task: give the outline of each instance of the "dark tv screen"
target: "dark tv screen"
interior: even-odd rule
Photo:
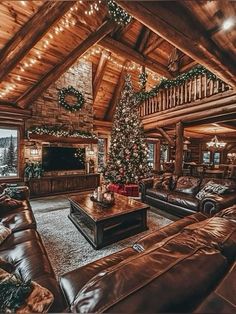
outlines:
[[[49,171],[70,170],[84,170],[85,168],[85,148],[78,148],[58,147],[43,147],[42,154],[42,164],[44,171]]]

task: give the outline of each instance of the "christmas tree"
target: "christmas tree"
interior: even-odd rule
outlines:
[[[10,142],[7,154],[7,164],[10,170],[13,170],[16,165],[16,164],[15,147],[13,142],[13,138],[11,134]]]
[[[146,144],[143,130],[139,116],[138,106],[139,104],[135,97],[131,81],[130,75],[127,75],[123,92],[122,92],[121,97],[117,105],[113,123],[109,156],[107,165],[104,171],[104,176],[106,180],[113,183],[122,184],[138,183],[139,180],[148,176],[150,171],[148,164],[148,149]]]

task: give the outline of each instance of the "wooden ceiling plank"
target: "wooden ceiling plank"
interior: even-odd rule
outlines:
[[[94,102],[95,102],[98,91],[101,85],[102,80],[106,69],[107,61],[108,63],[108,58],[111,54],[110,52],[108,53],[103,51],[100,58],[98,66],[96,72],[93,82],[93,96]]]
[[[135,1],[119,1],[119,3],[126,11],[143,24],[157,34],[162,37],[182,51],[214,73],[223,80],[234,87],[236,86],[236,70],[229,56],[226,58],[223,51],[211,40],[207,36],[207,35],[197,23],[194,17],[177,1],[175,5],[175,12],[171,11],[168,2],[157,1],[153,2]]]
[[[50,86],[52,82],[56,81],[63,73],[73,65],[75,61],[90,49],[93,45],[97,43],[114,29],[115,25],[114,21],[108,20],[101,25],[97,30],[97,31],[92,33],[79,45],[68,55],[59,63],[52,69],[47,73],[33,86],[20,97],[15,102],[21,107],[28,107],[35,100]]]
[[[136,42],[135,49],[141,53],[143,53],[143,51],[148,41],[150,35],[150,31],[147,27],[143,26],[138,37]]]
[[[157,38],[159,39],[154,39],[150,44],[150,45],[145,48],[143,52],[144,55],[148,55],[161,45],[162,42],[163,44],[164,40],[163,38]]]
[[[43,4],[40,8],[38,12],[21,28],[1,51],[0,56],[0,83],[16,66],[27,54],[38,41],[42,38],[52,25],[58,21],[77,1],[60,1],[56,2],[52,1],[48,1]]]
[[[100,45],[109,50],[112,51],[117,54],[128,60],[133,61],[141,65],[146,66],[156,73],[163,75],[170,78],[171,76],[166,67],[162,64],[148,58],[145,58],[143,55],[132,48],[128,46],[123,43],[113,39],[113,38],[107,36],[107,37],[100,41],[99,45]]]
[[[129,65],[129,61],[126,60],[124,64],[121,72],[119,78],[117,85],[116,84],[115,90],[113,94],[112,100],[111,100],[104,116],[104,119],[102,120],[111,121],[114,114],[117,102],[119,98],[124,85],[124,80],[127,73],[126,67]]]

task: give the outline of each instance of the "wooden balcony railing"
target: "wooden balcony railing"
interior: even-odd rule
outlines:
[[[142,117],[146,116],[173,108],[177,108],[179,106],[208,98],[219,93],[227,91],[230,87],[219,79],[215,80],[211,80],[205,75],[199,75],[199,76],[185,82],[183,85],[160,90],[158,94],[155,96],[146,100],[140,107],[140,116]]]

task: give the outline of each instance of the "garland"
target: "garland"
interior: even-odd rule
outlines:
[[[147,82],[148,74],[145,72],[143,72],[139,74],[139,82],[140,86],[142,89],[146,87],[145,86]]]
[[[171,80],[167,79],[162,79],[159,84],[155,86],[149,91],[141,91],[136,93],[136,98],[138,102],[142,102],[157,95],[160,89],[167,89],[171,87],[174,87],[183,85],[186,81],[194,78],[200,75],[206,75],[207,78],[214,81],[218,79],[216,75],[211,72],[204,67],[200,65],[198,65],[198,66],[185,73],[182,74]],[[144,83],[144,77],[142,77],[143,81]],[[140,76],[143,75],[142,72]]]
[[[27,130],[27,136],[29,140],[30,138],[30,134],[45,135],[45,134],[48,135],[59,137],[66,137],[77,138],[79,137],[84,138],[88,138],[97,139],[97,137],[96,135],[89,132],[87,132],[79,130],[68,130],[64,129],[60,126],[50,127],[52,126],[43,125],[45,126],[39,126],[33,127]]]
[[[117,24],[124,26],[128,24],[129,24],[132,19],[132,17],[123,9],[114,1],[112,0],[107,0],[106,2],[109,14],[110,14],[111,18],[115,20]]]
[[[83,95],[77,90],[72,86],[68,86],[67,88],[63,88],[59,90],[58,96],[59,100],[58,99],[59,104],[67,110],[71,112],[73,112],[77,111],[81,109],[85,101]],[[77,100],[76,104],[71,105],[65,101],[65,97],[68,95],[72,95],[76,97],[77,99]]]

